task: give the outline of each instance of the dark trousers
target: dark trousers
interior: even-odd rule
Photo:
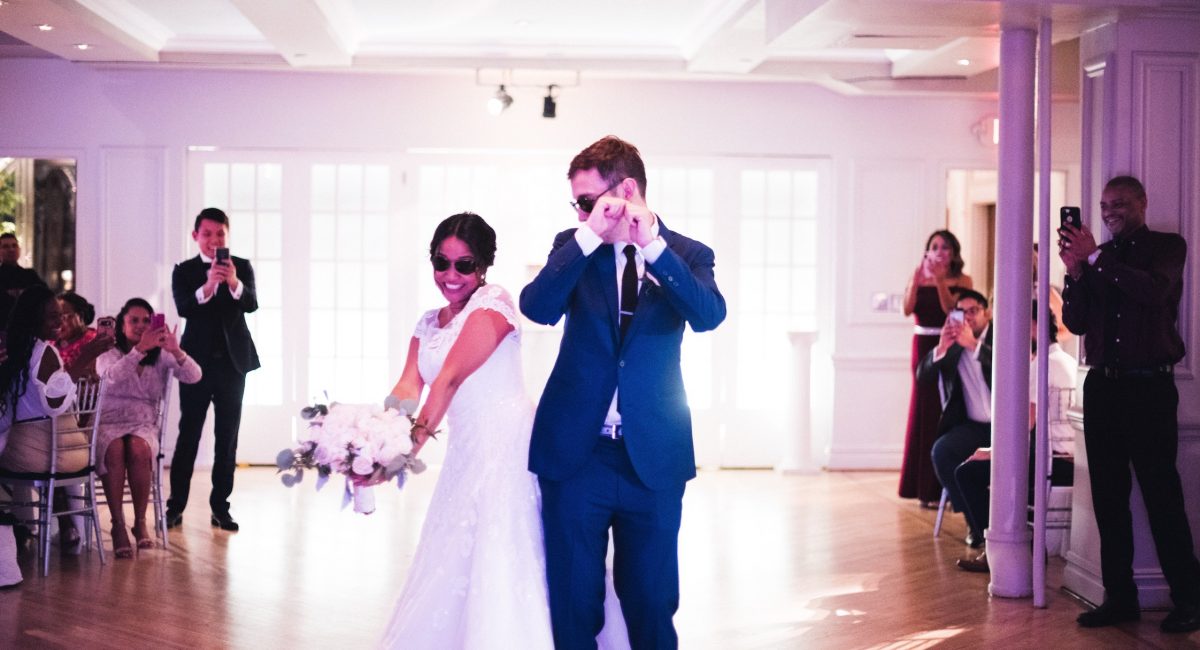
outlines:
[[[1133,531],[1130,507],[1131,483],[1130,464],[1137,475],[1161,567],[1176,605],[1200,604],[1200,566],[1193,552],[1193,540],[1185,510],[1180,478],[1176,466],[1178,442],[1177,410],[1178,394],[1173,377],[1166,375],[1155,377],[1106,378],[1100,370],[1092,369],[1084,382],[1084,433],[1093,503],[1101,544],[1101,571],[1107,599],[1123,603],[1136,603],[1137,593],[1132,570],[1134,554]]]
[[[549,596],[555,647],[559,650],[595,649],[595,638],[604,625],[605,571],[609,527],[614,531],[614,583],[633,649],[673,649],[679,645],[672,619],[679,605],[679,587],[677,545],[684,485],[668,490],[649,490],[638,480],[622,442],[600,438],[593,454],[578,475],[564,481],[540,480]]]
[[[990,510],[989,492],[991,460],[963,462],[955,471],[955,481],[964,499],[965,507],[963,512],[973,537],[983,540],[983,533],[989,524]],[[1050,483],[1054,486],[1069,486],[1073,484],[1074,468],[1073,460],[1065,457],[1052,457]],[[1035,477],[1033,449],[1031,448],[1029,463],[1029,481],[1028,504],[1033,502],[1033,481]]]
[[[967,420],[950,428],[934,442],[931,453],[934,468],[939,480],[948,492],[952,504],[957,511],[964,512],[967,506],[955,480],[955,470],[980,447],[988,447],[991,443],[991,424]]]
[[[180,428],[170,468],[171,493],[168,502],[168,510],[173,513],[182,513],[187,505],[194,466],[202,431],[210,403],[214,411],[214,457],[212,471],[212,488],[209,501],[212,514],[227,514],[230,506],[228,500],[233,488],[237,446],[246,376],[237,371],[226,357],[201,362],[203,378],[195,384],[179,384]]]

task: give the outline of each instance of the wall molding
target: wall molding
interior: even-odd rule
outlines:
[[[1200,84],[1200,53],[1189,52],[1132,51],[1131,56],[1131,157],[1135,174],[1146,182],[1151,199],[1148,209],[1149,219],[1155,229],[1175,230],[1189,242],[1193,241],[1200,185],[1196,179],[1200,154],[1197,100],[1197,90]],[[1179,379],[1190,380],[1196,376],[1196,317],[1195,291],[1197,276],[1196,254],[1193,249],[1184,283],[1185,287],[1180,306],[1179,330],[1189,352],[1175,370]]]

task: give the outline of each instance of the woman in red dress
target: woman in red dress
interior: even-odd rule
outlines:
[[[911,367],[914,373],[921,358],[937,345],[941,328],[948,312],[954,308],[956,290],[973,287],[971,277],[961,272],[964,266],[959,240],[947,230],[938,230],[929,236],[921,262],[915,270],[905,292],[904,315],[915,315],[916,325],[912,345]],[[931,448],[936,438],[941,411],[941,403],[937,384],[916,383],[914,375],[898,494],[903,498],[917,498],[923,506],[936,507],[942,488],[934,472],[931,457]]]

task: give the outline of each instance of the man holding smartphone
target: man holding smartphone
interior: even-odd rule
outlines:
[[[195,220],[192,236],[199,248],[199,255],[176,265],[172,278],[172,289],[177,311],[187,324],[179,346],[202,366],[203,378],[195,384],[180,384],[180,429],[170,469],[171,492],[167,507],[167,526],[179,526],[187,504],[196,455],[209,404],[213,405],[215,443],[210,502],[212,525],[228,531],[237,531],[240,527],[230,514],[229,497],[233,489],[236,452],[246,374],[261,365],[244,316],[258,309],[253,270],[249,260],[230,256],[227,247],[230,220],[222,210],[210,207],[201,211]]]
[[[1175,607],[1159,625],[1165,633],[1185,633],[1200,629],[1200,564],[1195,555],[1177,466],[1178,438],[1177,408],[1179,397],[1172,370],[1186,352],[1177,327],[1186,258],[1186,241],[1177,234],[1152,231],[1146,227],[1147,196],[1141,182],[1130,176],[1117,176],[1107,183],[1100,198],[1101,219],[1113,238],[1099,247],[1088,228],[1065,223],[1059,232],[1060,256],[1066,267],[1063,315],[1069,330],[1084,337],[1085,362],[1090,366],[1083,388],[1084,435],[1094,512],[1100,537],[1101,571],[1106,594],[1102,605],[1077,617],[1081,627],[1101,627],[1140,619],[1138,592],[1133,573],[1134,544],[1130,505],[1132,464],[1142,493],[1157,554]]]
[[[917,380],[923,382],[939,382],[943,408],[938,427],[939,438],[934,442],[931,453],[934,470],[956,510],[966,513],[967,503],[955,480],[955,469],[981,447],[991,446],[991,395],[992,335],[987,298],[972,289],[959,289],[955,306],[944,323],[938,345],[921,360],[916,371]],[[983,546],[983,531],[972,529],[967,541],[973,547]]]

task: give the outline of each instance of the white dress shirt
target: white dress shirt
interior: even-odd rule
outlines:
[[[627,262],[623,251],[626,245],[632,244],[636,250],[634,258],[637,266],[639,292],[645,279],[649,277],[650,281],[657,283],[653,276],[647,276],[645,269],[647,263],[654,264],[666,248],[666,243],[659,235],[659,225],[657,218],[651,229],[653,239],[646,247],[639,247],[636,243],[619,241],[613,243],[615,256],[615,279],[617,290],[617,304],[621,305],[622,277]],[[604,243],[602,239],[584,224],[575,231],[575,239],[585,256],[589,256]],[[615,391],[605,420],[606,425],[621,425],[621,416],[617,409],[617,391]]]

